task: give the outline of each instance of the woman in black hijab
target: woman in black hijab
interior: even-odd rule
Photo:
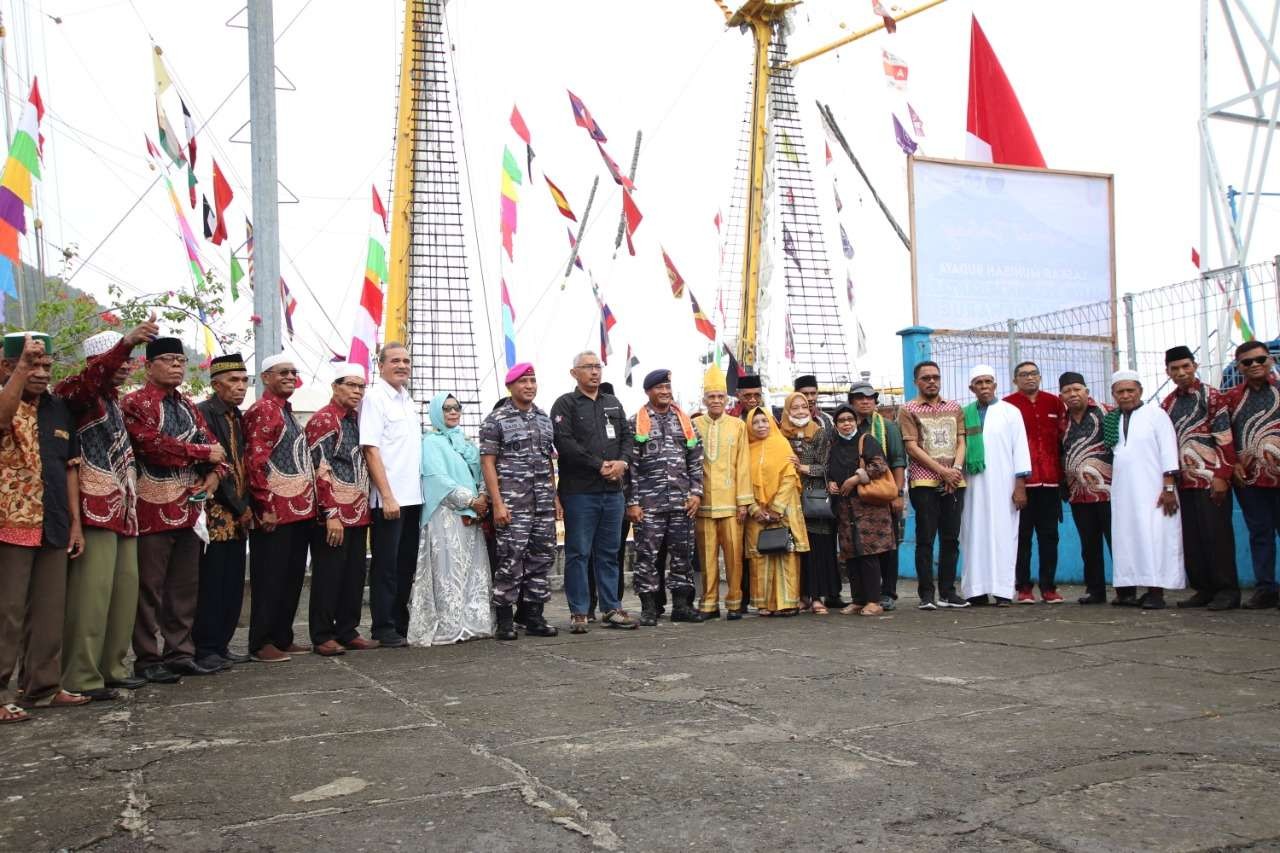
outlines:
[[[862,501],[856,487],[884,476],[889,471],[882,447],[868,431],[858,432],[856,412],[849,406],[844,404],[835,413],[835,431],[827,466],[828,490],[832,496],[836,514],[839,557],[844,562],[855,595],[853,603],[841,610],[843,614],[879,615],[884,612],[877,600],[881,586],[880,555],[891,552],[896,546],[890,506]]]

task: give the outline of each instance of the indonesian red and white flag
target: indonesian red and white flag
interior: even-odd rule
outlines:
[[[1013,88],[975,17],[972,18],[971,48],[966,147],[966,158],[973,161],[1045,168],[1045,161]]]

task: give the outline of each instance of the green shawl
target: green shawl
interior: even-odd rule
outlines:
[[[965,431],[965,469],[968,474],[981,474],[985,469],[985,449],[983,437],[983,425],[976,400],[963,408]]]

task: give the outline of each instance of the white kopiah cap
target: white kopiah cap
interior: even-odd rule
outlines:
[[[1111,383],[1114,387],[1116,383],[1124,381],[1132,381],[1141,384],[1141,378],[1138,372],[1133,370],[1123,369],[1114,372],[1111,378]]]
[[[90,358],[109,352],[124,338],[120,333],[108,330],[99,333],[85,339],[82,344],[84,356]]]
[[[281,364],[295,364],[294,357],[287,353],[282,352],[263,359],[259,372],[266,372]]]
[[[334,381],[338,381],[350,377],[363,379],[367,379],[366,369],[359,364],[348,362],[336,365],[335,370]]]
[[[995,370],[992,366],[985,364],[979,364],[971,369],[969,376],[970,383],[979,377],[988,376],[994,379],[996,375]]]

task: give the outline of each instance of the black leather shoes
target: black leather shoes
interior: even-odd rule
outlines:
[[[171,684],[179,682],[181,678],[179,674],[160,664],[156,664],[145,667],[138,674],[149,683],[163,684]]]
[[[1164,598],[1163,591],[1152,590],[1140,597],[1140,608],[1146,610],[1156,610],[1165,609],[1167,605]]]
[[[228,653],[227,655],[222,655],[223,659],[231,665],[247,663],[251,661],[251,656],[247,654]]]
[[[1197,591],[1190,598],[1179,601],[1176,605],[1179,609],[1190,608],[1202,608],[1207,607],[1212,601],[1214,597],[1210,594],[1205,592]]]
[[[165,668],[178,675],[206,676],[215,674],[219,669],[211,668],[203,665],[191,659],[184,659],[165,664]]]
[[[135,690],[145,686],[148,682],[147,678],[136,676],[125,676],[124,678],[118,679],[108,680],[105,686],[109,688]]]
[[[1248,600],[1241,606],[1245,609],[1254,610],[1270,609],[1276,607],[1280,602],[1280,596],[1274,591],[1270,591],[1259,589],[1255,589]]]
[[[1210,611],[1222,611],[1235,609],[1240,607],[1240,596],[1238,590],[1222,590],[1215,594],[1213,598],[1206,607]]]
[[[1098,605],[1107,603],[1105,595],[1087,594],[1078,598],[1078,604],[1083,605]]]
[[[403,636],[396,635],[392,635],[384,639],[379,638],[380,648],[398,648],[405,647],[409,644]]]
[[[116,690],[109,687],[104,687],[81,691],[81,695],[89,697],[93,701],[97,702],[106,701],[114,701],[120,699],[120,695]]]

